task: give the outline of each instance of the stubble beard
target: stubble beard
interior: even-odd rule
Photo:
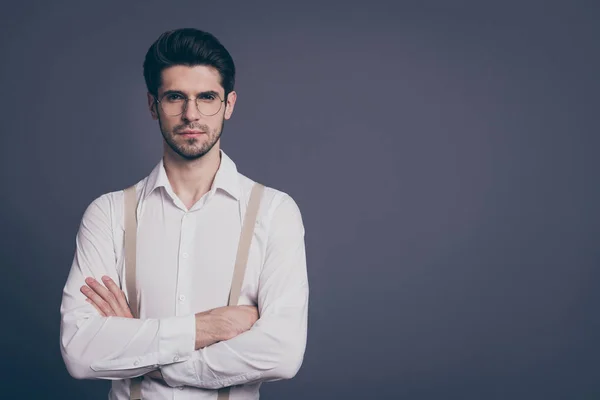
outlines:
[[[223,131],[225,118],[222,120],[220,125],[211,130],[207,125],[200,125],[196,124],[177,126],[171,132],[165,131],[159,117],[159,124],[162,135],[165,141],[174,152],[186,160],[195,160],[201,158],[211,150],[219,140]],[[176,132],[181,131],[186,129],[190,129],[201,130],[206,133],[207,137],[185,139]],[[200,144],[203,139],[204,143]]]

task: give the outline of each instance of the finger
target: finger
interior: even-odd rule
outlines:
[[[100,297],[97,293],[87,286],[84,285],[80,288],[81,292],[101,310],[107,316],[116,316],[111,306]]]
[[[86,298],[85,301],[89,303],[98,311],[101,316],[106,317],[107,315],[92,301],[88,298]]]
[[[111,278],[107,276],[103,276],[102,279],[103,282],[109,290],[115,297],[117,301],[117,303],[125,317],[132,317],[132,315],[124,293],[119,287]]]
[[[106,316],[115,316],[114,312],[108,303],[104,301],[101,297],[90,288],[84,285],[80,290],[87,298],[92,303]]]
[[[85,281],[89,287],[101,297],[105,301],[109,304],[113,311],[117,314],[120,309],[116,297],[102,284],[97,281],[93,278],[87,278]]]

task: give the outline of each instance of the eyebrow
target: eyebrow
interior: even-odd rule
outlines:
[[[211,90],[207,91],[203,91],[198,93],[197,95],[207,95],[220,96],[218,92]],[[161,95],[174,94],[178,94],[185,95],[185,93],[181,91],[177,90],[167,90]]]

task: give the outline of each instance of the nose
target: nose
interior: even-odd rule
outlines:
[[[200,119],[201,115],[198,110],[196,104],[195,99],[190,99],[192,100],[188,100],[185,106],[184,111],[182,114],[183,119],[187,121],[196,121]]]

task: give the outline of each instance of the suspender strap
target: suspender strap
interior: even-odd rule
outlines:
[[[245,216],[238,247],[231,288],[228,303],[229,306],[234,306],[238,304],[240,294],[245,272],[254,230],[264,186],[260,184],[255,184],[252,190]],[[230,388],[228,387],[218,390],[218,400],[229,400]]]
[[[139,318],[139,314],[138,299],[136,287],[136,254],[137,218],[136,214],[137,202],[135,187],[133,186],[126,189],[124,201],[125,205],[125,230],[124,234],[125,246],[126,280],[126,288],[128,295],[129,306],[134,318]]]
[[[124,190],[124,219],[125,225],[124,240],[125,254],[126,276],[126,288],[128,295],[129,307],[134,318],[139,318],[139,312],[138,299],[136,287],[136,260],[137,212],[137,199],[135,185]],[[131,378],[130,391],[130,400],[141,400],[141,386],[143,377]]]
[[[228,302],[229,307],[238,304],[253,235],[261,200],[265,187],[261,184],[256,183],[253,187],[242,227]],[[136,268],[137,202],[135,185],[125,189],[124,207],[125,215],[125,232],[124,236],[125,246],[126,278],[126,288],[128,295],[129,304],[132,314],[135,318],[139,318],[139,307],[136,286]],[[141,391],[141,385],[143,377],[131,378],[130,393],[130,400],[142,400]],[[229,400],[230,387],[218,390],[218,400]]]
[[[252,190],[242,227],[237,253],[228,305],[233,306],[237,305],[239,298],[249,255],[249,251],[253,235],[263,191],[264,191],[264,186],[260,184],[255,184]]]

